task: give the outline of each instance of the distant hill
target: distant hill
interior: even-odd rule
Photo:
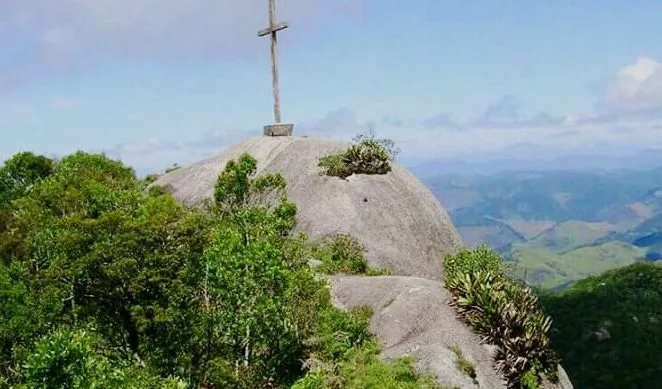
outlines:
[[[553,345],[563,361],[576,388],[590,389],[621,388],[658,389],[662,380],[662,359],[660,355],[662,342],[662,267],[644,263],[638,263],[582,280],[561,293],[541,293],[540,300],[546,310],[553,318],[551,336]]]
[[[521,171],[501,172],[489,175],[469,174],[446,174],[428,178],[426,182],[450,214],[465,243],[472,247],[482,242],[488,244],[510,260],[519,273],[531,283],[550,288],[566,286],[577,280],[606,270],[631,264],[637,261],[656,261],[662,259],[662,167],[648,170],[578,171]]]

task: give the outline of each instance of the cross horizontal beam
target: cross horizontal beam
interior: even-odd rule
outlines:
[[[288,23],[284,22],[283,23],[279,23],[273,26],[268,27],[264,29],[258,31],[257,35],[260,37],[268,35],[279,31],[285,29],[289,27]]]

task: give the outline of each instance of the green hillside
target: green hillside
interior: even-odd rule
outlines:
[[[557,224],[527,242],[532,247],[550,250],[556,252],[561,252],[571,250],[575,248],[580,247],[595,241],[609,234],[612,229],[611,225],[607,223],[595,223],[573,220],[569,220],[564,222]]]
[[[593,389],[658,389],[662,380],[662,276],[662,267],[648,263],[639,263],[582,280],[560,293],[542,293],[539,299],[554,321],[551,333],[552,342],[576,388]]]
[[[514,246],[509,257],[518,277],[524,279],[529,283],[538,285],[544,288],[557,288],[563,285],[609,270],[633,264],[645,255],[645,250],[634,246],[618,242],[609,242],[598,246],[584,247],[575,249],[560,253],[556,253],[542,248],[530,247],[528,243]]]
[[[452,219],[467,245],[474,247],[481,243],[486,243],[511,260],[515,272],[532,284],[548,288],[559,288],[578,280],[611,269],[631,264],[638,260],[657,260],[662,258],[662,192],[659,188],[662,181],[662,168],[645,171],[580,172],[508,172],[485,176],[474,175],[466,176],[452,175],[435,177],[428,183],[443,204],[447,206]]]

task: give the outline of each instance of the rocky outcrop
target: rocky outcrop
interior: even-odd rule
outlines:
[[[370,266],[390,269],[393,274],[415,276],[438,280],[442,278],[443,272],[442,256],[459,248],[462,242],[448,215],[431,192],[408,170],[394,163],[392,172],[385,175],[354,175],[344,179],[320,175],[322,169],[317,166],[319,158],[331,152],[340,150],[347,145],[341,142],[297,137],[257,137],[240,142],[222,153],[164,175],[154,183],[167,189],[179,200],[192,205],[198,204],[212,196],[217,176],[229,160],[238,158],[242,153],[249,153],[258,160],[258,173],[280,172],[286,179],[288,196],[298,207],[297,228],[314,240],[338,233],[348,233],[360,240],[367,247],[367,258]]]
[[[377,268],[388,268],[394,275],[381,277],[337,276],[329,278],[334,305],[343,309],[369,305],[374,311],[371,328],[383,345],[382,358],[391,359],[408,355],[414,357],[419,370],[435,374],[440,384],[462,388],[505,388],[504,383],[493,367],[491,349],[483,344],[457,316],[448,303],[451,297],[440,282],[443,277],[443,255],[458,250],[462,242],[448,215],[433,195],[411,172],[397,164],[386,175],[354,175],[344,179],[322,175],[317,163],[320,157],[348,146],[341,142],[288,136],[251,138],[235,145],[222,153],[164,175],[152,184],[163,187],[184,203],[197,205],[212,197],[216,178],[229,160],[238,158],[242,153],[249,153],[258,160],[258,174],[278,172],[286,178],[288,198],[298,204],[297,228],[314,240],[338,233],[347,233],[357,238],[366,246],[369,266]],[[458,350],[466,361],[475,367],[475,379],[457,369]],[[561,383],[548,388],[573,388],[561,369]]]

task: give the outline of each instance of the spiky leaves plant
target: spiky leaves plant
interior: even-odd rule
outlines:
[[[497,366],[506,379],[510,388],[530,387],[531,374],[535,374],[536,382],[540,383],[545,378],[556,381],[556,371],[559,361],[551,348],[547,334],[551,325],[551,320],[539,307],[536,295],[528,287],[520,285],[505,276],[500,258],[486,246],[480,246],[474,250],[463,249],[458,254],[446,256],[444,281],[446,288],[452,293],[452,304],[463,319],[479,334],[483,337],[483,342],[498,346],[495,358]]]

